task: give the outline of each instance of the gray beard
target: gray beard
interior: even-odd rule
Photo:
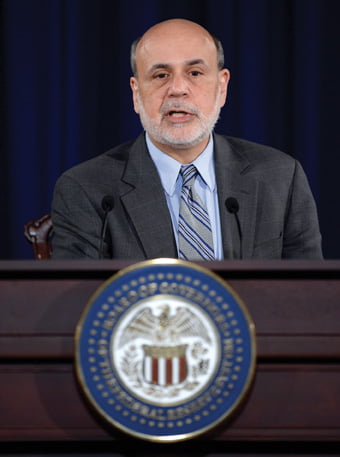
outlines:
[[[218,101],[218,97],[216,97],[216,103],[213,111],[210,116],[204,116],[196,109],[190,106],[185,110],[185,104],[177,102],[169,102],[162,107],[161,114],[164,114],[172,109],[182,109],[191,113],[195,114],[200,121],[200,125],[197,126],[191,137],[181,138],[176,137],[165,128],[151,120],[145,111],[139,96],[138,97],[138,104],[140,120],[144,129],[156,142],[170,146],[179,149],[186,149],[195,146],[211,135],[218,120],[220,113],[220,109]],[[170,128],[175,129],[180,129],[184,124],[177,124]]]

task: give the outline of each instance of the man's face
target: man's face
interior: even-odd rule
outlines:
[[[137,70],[137,77],[131,78],[131,85],[135,110],[140,116],[142,124],[154,143],[162,150],[166,152],[167,147],[174,149],[189,149],[198,145],[203,150],[219,115],[220,109],[225,104],[229,74],[227,70],[218,71],[217,62],[217,51],[215,45],[210,36],[197,26],[180,23],[164,24],[145,35],[138,47],[136,56]]]

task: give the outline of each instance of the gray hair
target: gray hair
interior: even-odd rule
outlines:
[[[216,37],[208,32],[212,39],[216,47],[217,51],[217,61],[218,69],[221,70],[224,68],[224,52],[222,44],[220,40]],[[131,46],[130,57],[130,63],[133,74],[135,76],[137,75],[136,58],[136,50],[138,45],[142,38],[142,36],[140,36],[133,42]]]

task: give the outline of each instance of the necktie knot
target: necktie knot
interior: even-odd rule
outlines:
[[[182,186],[190,188],[192,187],[198,173],[197,169],[194,165],[190,164],[188,165],[182,165],[180,170],[180,174],[181,174],[183,179],[183,183]]]

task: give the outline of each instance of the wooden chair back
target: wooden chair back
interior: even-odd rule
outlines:
[[[27,222],[24,227],[24,234],[26,238],[32,245],[35,259],[39,260],[50,259],[52,252],[51,241],[51,237],[53,230],[52,222],[50,213],[44,215],[37,219]]]

